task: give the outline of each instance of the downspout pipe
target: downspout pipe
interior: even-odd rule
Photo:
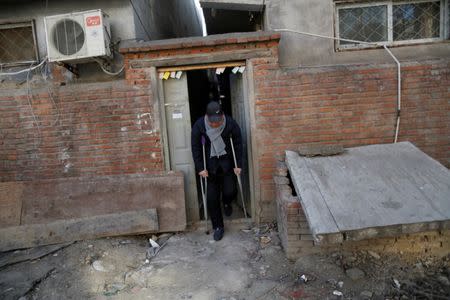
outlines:
[[[401,102],[402,98],[401,91],[402,84],[401,79],[401,65],[399,61],[396,57],[386,45],[384,45],[384,48],[394,60],[396,62],[397,66],[397,78],[398,82],[397,87],[398,88],[397,93],[397,116],[395,132],[394,143],[397,143],[399,130],[401,111]]]
[[[399,130],[401,109],[401,90],[402,86],[401,77],[401,63],[391,51],[385,44],[367,42],[349,39],[335,37],[305,32],[288,29],[273,29],[274,31],[283,32],[288,32],[308,36],[321,38],[342,41],[362,44],[367,45],[378,46],[378,47],[382,46],[393,59],[397,65],[397,104],[396,123],[394,141],[394,143],[397,143]]]

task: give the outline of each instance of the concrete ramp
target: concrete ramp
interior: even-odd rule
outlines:
[[[397,235],[450,228],[450,171],[407,141],[395,144],[373,145],[347,149],[342,155],[322,157],[303,157],[292,151],[286,151],[286,160],[292,180],[306,215],[316,243],[337,243],[347,240],[356,240]]]

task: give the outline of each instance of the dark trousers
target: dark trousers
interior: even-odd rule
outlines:
[[[223,168],[219,167],[216,173],[209,173],[207,181],[208,183],[207,198],[207,202],[208,212],[210,216],[212,223],[213,229],[220,227],[224,227],[223,219],[220,200],[222,194],[222,202],[225,204],[231,204],[231,202],[235,197],[237,192],[233,169],[228,172],[223,172]]]

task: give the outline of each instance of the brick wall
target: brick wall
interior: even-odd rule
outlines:
[[[397,100],[397,76],[395,64],[316,68],[281,69],[278,64],[278,46],[279,34],[253,33],[228,35],[223,37],[191,38],[171,41],[140,43],[120,50],[125,56],[126,80],[85,84],[74,84],[50,89],[54,95],[54,102],[49,96],[46,86],[33,87],[31,103],[39,124],[39,133],[31,113],[25,87],[0,91],[0,181],[27,180],[76,176],[155,172],[163,169],[163,159],[159,128],[158,105],[151,89],[150,68],[154,62],[165,62],[166,66],[180,58],[184,59],[214,55],[233,59],[235,51],[258,54],[248,60],[252,66],[254,86],[254,99],[250,99],[255,123],[252,135],[255,139],[256,182],[258,198],[255,204],[256,212],[255,220],[259,222],[273,221],[276,217],[275,187],[273,176],[277,161],[282,160],[286,149],[293,149],[302,144],[329,144],[340,143],[347,147],[378,143],[389,143],[393,141]],[[448,167],[450,166],[450,59],[420,62],[402,62],[403,96],[399,141],[409,140],[422,150]]]
[[[250,108],[254,113],[255,129],[252,133],[256,142],[254,149],[257,168],[255,171],[258,190],[253,191],[260,196],[256,203],[256,221],[268,222],[276,219],[275,185],[272,177],[278,160],[283,160],[285,149],[293,149],[302,144],[332,144],[339,143],[347,147],[379,143],[389,143],[393,141],[395,131],[397,100],[397,69],[394,63],[382,65],[340,66],[325,68],[306,68],[281,69],[278,63],[278,46],[279,34],[261,33],[230,35],[218,37],[197,38],[186,40],[140,44],[121,49],[125,53],[127,66],[135,73],[127,72],[128,81],[141,80],[138,67],[133,69],[132,62],[144,59],[176,63],[176,57],[182,58],[218,54],[228,55],[234,51],[242,51],[268,49],[264,54],[247,59],[253,67],[254,97],[254,106]],[[450,59],[442,59],[422,62],[402,62],[402,108],[399,137],[399,141],[410,141],[422,150],[448,167],[450,166],[450,65]]]
[[[339,143],[347,147],[379,143],[391,143],[394,137],[396,117],[397,95],[397,73],[395,64],[371,66],[355,66],[309,69],[279,69],[276,57],[253,60],[254,66],[256,131],[258,157],[261,202],[256,204],[261,212],[261,221],[269,221],[275,219],[275,187],[272,176],[274,172],[277,160],[283,160],[285,149],[294,149],[302,144],[332,144]],[[399,137],[399,141],[410,141],[422,150],[450,168],[450,60],[436,60],[423,62],[403,63],[402,72],[402,107]]]
[[[151,173],[163,170],[163,161],[159,129],[159,119],[154,107],[152,94],[144,78],[142,82],[137,80],[132,82],[121,80],[106,82],[69,84],[65,86],[49,86],[45,83],[33,85],[28,96],[27,88],[7,89],[0,90],[0,181],[30,180],[82,176],[139,173]],[[31,108],[36,118],[35,122]]]

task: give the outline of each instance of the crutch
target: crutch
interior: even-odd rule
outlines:
[[[243,210],[245,218],[249,226],[250,226],[250,223],[247,215],[246,208],[244,201],[244,197],[241,179],[241,176],[236,174],[239,188],[239,192],[240,192]],[[237,163],[236,157],[233,140],[232,136],[230,134],[230,139],[231,145],[234,161],[235,168],[238,168]]]
[[[204,213],[205,231],[206,234],[209,234],[208,227],[207,205],[207,178],[204,178],[205,179],[205,183],[203,184],[203,177],[199,174],[200,180],[201,188],[203,204]],[[206,141],[204,136],[202,134],[201,141],[203,150],[203,154],[204,170],[206,170],[206,162],[205,147]]]

